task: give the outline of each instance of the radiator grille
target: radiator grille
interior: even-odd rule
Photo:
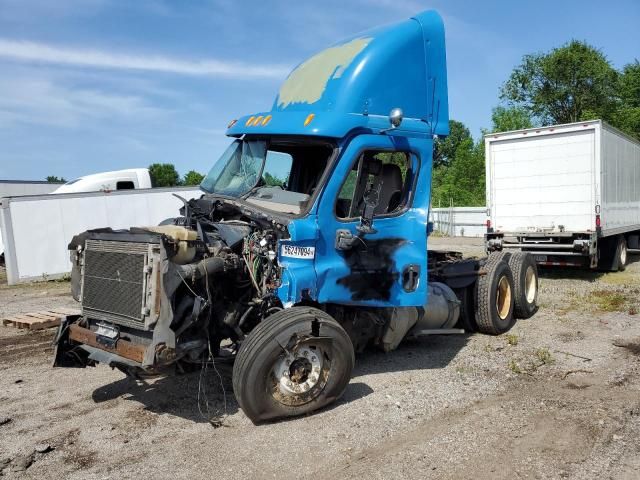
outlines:
[[[140,327],[144,322],[142,311],[144,304],[145,276],[144,269],[147,262],[148,244],[144,243],[102,241],[97,240],[87,240],[84,261],[83,296],[82,302],[83,312],[92,318],[101,319],[132,326]]]

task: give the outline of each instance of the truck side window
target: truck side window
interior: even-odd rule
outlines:
[[[291,155],[287,153],[268,150],[267,152],[262,174],[262,179],[264,186],[273,187],[280,187],[284,189],[287,183],[290,171],[291,171],[293,159]]]
[[[358,218],[363,210],[365,193],[372,189],[380,189],[379,200],[375,211],[375,215],[385,215],[398,213],[406,206],[412,182],[410,156],[404,152],[394,152],[370,150],[362,153],[347,176],[338,195],[336,203],[336,217],[343,219]]]
[[[118,181],[116,184],[116,189],[118,190],[122,190],[135,189],[133,181]]]

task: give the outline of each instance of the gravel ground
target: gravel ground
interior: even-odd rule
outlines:
[[[0,474],[10,478],[57,478],[86,479],[111,477],[194,478],[221,476],[228,478],[408,478],[479,479],[524,478],[635,479],[640,477],[640,331],[637,312],[640,308],[640,260],[623,272],[603,275],[586,271],[542,272],[539,313],[532,319],[518,322],[509,334],[496,337],[480,335],[434,336],[408,342],[391,354],[368,352],[357,357],[355,373],[344,396],[333,406],[307,417],[255,427],[238,408],[230,388],[230,367],[219,365],[222,385],[215,371],[208,370],[202,380],[208,391],[209,413],[217,416],[223,426],[216,428],[206,420],[206,404],[197,405],[199,373],[137,382],[105,367],[90,369],[51,369],[51,332],[27,332],[0,326]],[[65,282],[51,282],[37,285],[0,288],[0,316],[39,309],[74,305]],[[430,247],[462,250],[469,255],[483,255],[480,240],[433,238]]]

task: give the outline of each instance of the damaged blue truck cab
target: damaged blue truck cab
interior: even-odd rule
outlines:
[[[427,11],[399,24],[380,28],[354,36],[315,55],[295,68],[281,87],[270,112],[259,112],[239,119],[228,131],[229,136],[273,136],[280,135],[331,138],[336,144],[335,160],[321,194],[317,196],[306,216],[291,221],[288,226],[290,239],[280,241],[279,262],[283,269],[282,285],[277,292],[284,305],[293,305],[306,298],[320,302],[382,307],[421,306],[425,304],[427,293],[427,231],[434,135],[448,135],[449,124],[444,29],[441,18],[434,11]],[[338,235],[358,235],[359,218],[339,218],[336,214],[335,203],[344,182],[359,158],[369,152],[396,152],[406,154],[408,161],[403,180],[408,189],[400,188],[404,203],[397,211],[375,215],[375,231],[367,235],[367,251],[335,249]],[[404,117],[396,128],[390,128],[388,114],[394,109],[400,109]],[[390,175],[383,189],[400,187]],[[366,267],[354,270],[353,262],[366,263]],[[289,247],[302,247],[308,250],[293,250]],[[307,252],[307,256],[288,252]]]
[[[230,123],[227,133],[233,142],[201,183],[202,197],[184,201],[180,215],[157,226],[134,227],[121,231],[98,229],[77,234],[69,245],[72,266],[72,292],[83,308],[80,315],[65,318],[56,338],[55,367],[86,367],[103,363],[131,375],[183,372],[215,362],[233,362],[233,392],[244,413],[255,422],[308,413],[335,401],[348,386],[356,354],[369,346],[391,352],[406,338],[437,333],[483,332],[497,335],[510,329],[516,319],[532,316],[537,308],[537,272],[535,262],[526,254],[493,254],[487,259],[464,259],[459,252],[428,250],[430,194],[434,140],[449,133],[444,27],[438,14],[429,10],[400,23],[362,33],[326,49],[296,67],[281,86],[271,111],[253,113]]]

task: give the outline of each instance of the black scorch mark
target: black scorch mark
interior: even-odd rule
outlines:
[[[344,286],[352,292],[351,300],[355,301],[370,300],[378,300],[389,301],[393,285],[400,277],[392,257],[395,251],[402,245],[406,243],[407,239],[395,238],[378,240],[365,240],[355,243],[353,248],[342,253],[350,270],[349,274],[337,280],[337,283]]]

